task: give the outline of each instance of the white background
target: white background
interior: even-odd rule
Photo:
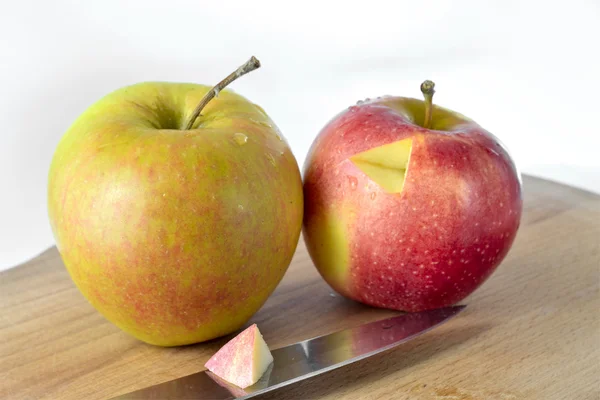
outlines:
[[[542,1],[342,1],[192,1],[156,0],[134,1],[1,1],[0,12],[0,270],[31,258],[53,243],[46,212],[46,176],[51,157],[60,136],[84,109],[103,95],[119,87],[148,79],[214,84],[253,54],[262,61],[263,67],[233,84],[231,88],[262,105],[286,136],[300,164],[319,129],[340,110],[362,98],[388,94],[419,97],[419,83],[428,77],[437,83],[435,102],[470,116],[508,145],[522,171],[600,192],[600,115],[597,98],[600,92],[600,5],[596,0]]]

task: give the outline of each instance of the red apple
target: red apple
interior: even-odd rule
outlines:
[[[426,81],[422,86],[426,101],[400,97],[385,97],[360,102],[339,114],[323,128],[310,149],[305,165],[304,178],[305,219],[303,233],[311,258],[325,280],[342,295],[373,306],[408,311],[417,311],[447,306],[461,301],[483,283],[494,271],[509,251],[519,226],[522,210],[522,192],[520,176],[508,152],[493,135],[465,116],[432,104],[433,83]]]

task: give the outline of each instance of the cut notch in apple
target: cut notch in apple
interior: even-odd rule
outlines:
[[[412,139],[408,138],[367,150],[350,157],[350,161],[373,181],[389,193],[400,193],[403,188],[412,148]]]

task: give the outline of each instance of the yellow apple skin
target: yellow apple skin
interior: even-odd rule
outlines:
[[[275,125],[260,107],[229,90],[224,90],[206,106],[191,130],[182,130],[189,116],[210,87],[193,84],[150,82],[126,87],[109,94],[85,111],[68,130],[57,147],[49,172],[48,193],[49,218],[59,251],[66,267],[77,287],[95,308],[118,327],[144,342],[164,346],[181,345],[204,341],[230,333],[240,328],[263,304],[284,275],[296,248],[302,224],[303,204],[301,176],[294,156]]]

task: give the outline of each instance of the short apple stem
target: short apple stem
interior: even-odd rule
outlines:
[[[423,127],[427,129],[430,128],[432,117],[432,107],[433,109],[432,99],[435,92],[434,88],[435,86],[434,82],[430,81],[431,80],[427,80],[422,83],[420,88],[425,100],[425,115],[423,125]]]
[[[186,125],[185,130],[191,129],[194,123],[199,116],[204,107],[216,96],[218,96],[219,92],[231,83],[240,77],[260,67],[261,65],[259,60],[252,56],[248,61],[217,84],[204,96],[196,107]]]

